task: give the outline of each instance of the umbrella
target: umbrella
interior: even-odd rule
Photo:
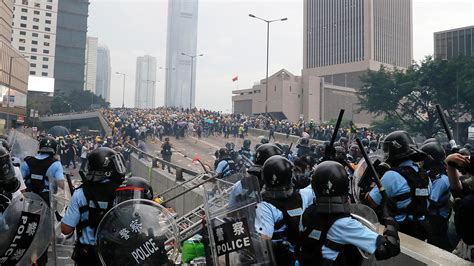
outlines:
[[[210,119],[206,119],[205,122],[210,124],[214,124],[214,121]]]
[[[66,128],[62,126],[53,126],[48,132],[48,134],[50,134],[54,137],[64,136],[69,135],[69,130]]]

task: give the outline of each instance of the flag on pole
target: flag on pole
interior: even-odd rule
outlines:
[[[238,81],[238,76],[236,76],[233,78],[232,79],[233,82]]]

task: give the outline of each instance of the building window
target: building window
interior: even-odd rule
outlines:
[[[36,10],[34,12],[35,15],[39,15],[40,13],[40,11]]]
[[[34,6],[36,8],[40,8],[40,3],[35,3]]]
[[[30,56],[30,59],[35,60],[37,59],[37,56]]]
[[[38,33],[32,33],[33,38],[34,37],[38,37]]]
[[[36,72],[34,71],[30,71],[30,75],[36,75]]]
[[[292,87],[290,85],[290,93],[292,91]]]
[[[47,2],[52,2],[52,0],[47,0]]]
[[[35,63],[31,63],[30,66],[31,67],[36,67],[36,64]]]
[[[27,20],[27,17],[25,16],[21,16],[21,20]]]
[[[24,31],[20,31],[20,35],[26,35],[26,32]]]
[[[39,30],[39,26],[35,25],[34,24],[32,28],[36,30]]]
[[[274,91],[276,91],[276,84],[274,87]]]
[[[49,17],[53,16],[52,15],[51,13],[47,12],[46,11],[46,16]]]
[[[43,50],[43,53],[48,54],[49,54],[49,50],[45,50],[47,49]]]
[[[27,13],[28,11],[28,9],[27,8],[23,8],[22,7],[21,12]]]
[[[52,10],[52,6],[48,5],[47,4],[46,9],[51,10]]]
[[[31,52],[37,52],[37,48],[31,48]]]
[[[45,42],[43,43],[45,47],[46,46],[49,47],[50,45],[50,43],[49,42]]]
[[[24,5],[28,5],[28,0],[22,0],[22,4]]]
[[[25,47],[20,46],[19,49],[20,51],[24,51],[25,49]]]
[[[45,20],[46,25],[47,24],[51,24],[51,20]]]
[[[44,69],[48,69],[48,65],[44,65],[43,63],[42,68]]]
[[[38,41],[34,40],[32,40],[32,44],[37,45],[38,43]]]
[[[39,22],[40,21],[39,18],[33,18],[34,23],[35,22]]]
[[[42,76],[46,76],[44,77],[48,76],[48,73],[47,72],[42,72]]]
[[[50,32],[52,30],[48,27],[45,27],[45,31]]]
[[[49,58],[47,57],[43,57],[43,61],[49,61]]]
[[[20,27],[25,28],[26,28],[26,24],[22,23],[21,22]]]
[[[50,35],[45,34],[44,37],[46,39],[50,39]]]
[[[24,39],[19,39],[19,42],[22,43],[26,43],[26,40]]]

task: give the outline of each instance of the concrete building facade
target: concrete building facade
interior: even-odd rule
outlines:
[[[434,33],[434,55],[435,59],[448,60],[460,56],[474,56],[474,26],[460,28],[437,32]]]
[[[110,102],[110,91],[111,69],[111,61],[110,54],[109,50],[107,46],[100,45],[97,50],[97,65],[96,88],[96,95],[100,96],[108,102]]]
[[[136,108],[155,108],[156,84],[156,58],[148,55],[137,58],[136,73],[135,105]]]
[[[191,55],[196,55],[197,47],[198,11],[198,0],[175,0],[168,1],[169,5],[168,10],[167,51],[166,62],[165,106],[172,107],[182,107],[187,108],[195,106],[195,93],[196,83],[195,81],[197,65],[196,58],[194,61],[193,73],[191,73],[191,58],[181,55],[184,53]]]
[[[28,85],[28,80],[29,64],[22,53],[13,47],[11,43],[12,37],[12,31],[14,8],[14,2],[11,0],[0,1],[0,91],[1,95],[0,118],[6,120],[7,116],[12,126],[15,121],[19,122],[24,121],[26,112],[26,104]]]
[[[84,90],[88,90],[95,94],[96,94],[96,89],[97,67],[97,63],[98,41],[98,37],[87,37],[86,50],[85,74],[85,79]]]
[[[294,120],[300,117],[322,122],[337,118],[340,109],[346,109],[346,119],[350,119],[361,125],[368,125],[374,118],[366,113],[359,113],[357,90],[363,85],[359,78],[370,70],[379,70],[382,65],[391,68],[406,68],[411,64],[412,56],[412,0],[304,0],[304,34],[303,67],[301,77],[294,76],[294,81],[291,85],[291,94],[297,87],[302,97],[299,100],[288,94],[290,89],[288,81],[276,79],[273,75],[269,82],[269,100],[268,105],[272,107],[272,101],[276,101],[272,108],[269,107],[269,112],[283,112],[288,119]],[[234,91],[234,112],[243,111],[257,113],[261,112],[258,101],[263,101],[261,107],[265,105],[264,90],[259,90],[257,85],[251,90],[244,90]],[[277,100],[271,98],[277,91],[282,98]],[[298,107],[289,107],[293,104],[298,104]],[[261,91],[257,96],[254,91]]]
[[[59,91],[67,93],[73,90],[83,90],[85,81],[84,77],[85,65],[85,53],[87,38],[87,24],[89,0],[60,0],[58,4],[56,40],[55,63],[54,76],[55,80],[54,89],[55,93]]]

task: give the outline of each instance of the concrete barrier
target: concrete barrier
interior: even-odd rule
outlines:
[[[294,135],[290,135],[289,134],[288,139],[286,134],[275,132],[274,134],[275,138],[275,142],[278,142],[284,144],[289,144],[293,143],[294,147],[295,147],[298,142],[300,138],[300,137]],[[250,135],[256,137],[263,136],[268,139],[269,134],[268,130],[259,129],[255,128],[249,128],[248,133]],[[319,140],[310,139],[310,144],[320,144],[324,142]]]
[[[166,190],[179,184],[176,180],[175,176],[167,173],[167,171],[162,171],[161,168],[152,168],[151,162],[148,162],[143,159],[139,160],[137,154],[131,154],[131,170],[133,175],[143,177],[149,180],[155,194],[160,193]],[[167,203],[167,206],[173,208],[177,214],[181,216],[196,208],[199,205],[203,203],[203,193],[202,189],[196,189],[189,192],[178,198]]]

